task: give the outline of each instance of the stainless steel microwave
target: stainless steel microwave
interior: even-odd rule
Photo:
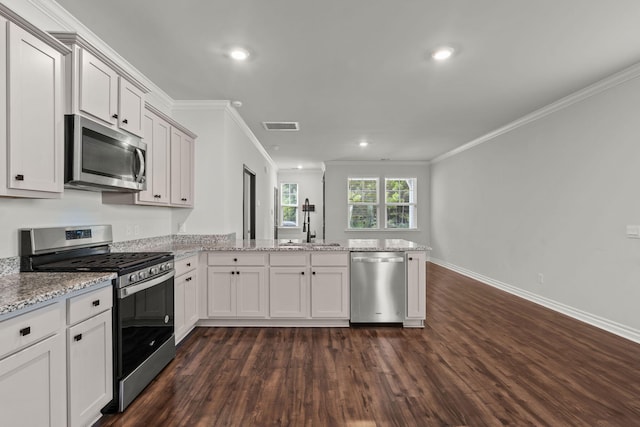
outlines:
[[[140,138],[104,126],[80,115],[65,115],[65,187],[97,191],[109,191],[132,192],[146,190],[146,172],[145,168],[146,152],[146,145]]]

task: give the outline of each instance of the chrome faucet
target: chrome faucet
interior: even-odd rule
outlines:
[[[309,199],[306,197],[303,206],[304,219],[303,220],[303,233],[306,232],[306,243],[310,243],[312,238],[315,238],[316,236],[314,233],[312,236],[310,229],[310,213],[311,209]]]

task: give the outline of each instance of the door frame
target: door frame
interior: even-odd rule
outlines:
[[[243,225],[243,229],[242,240],[255,240],[256,216],[256,175],[247,165],[243,165]],[[249,223],[249,228],[247,231],[247,223]]]

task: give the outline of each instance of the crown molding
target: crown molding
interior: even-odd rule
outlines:
[[[253,144],[255,147],[270,164],[272,168],[276,171],[280,170],[274,161],[262,145],[241,116],[235,108],[228,103],[225,109],[225,113],[229,115],[240,128]]]
[[[230,106],[230,101],[226,100],[179,100],[174,102],[172,110],[224,110]]]
[[[436,163],[461,153],[486,142],[490,141],[499,136],[547,116],[604,91],[608,90],[635,78],[640,77],[640,63],[638,63],[571,94],[520,118],[508,124],[478,138],[436,157],[429,162]]]
[[[409,160],[411,161],[393,160],[374,160],[376,161],[364,160],[360,161],[354,160],[335,160],[331,161],[324,161],[325,166],[337,165],[342,166],[342,165],[355,166],[378,166],[391,165],[398,166],[396,165],[407,166],[426,166],[430,164],[430,161],[417,161]]]
[[[173,105],[174,101],[170,96],[138,70],[81,22],[56,2],[53,0],[26,0],[48,18],[64,29],[64,32],[75,32],[87,43],[100,52],[101,56],[109,57],[109,62],[117,65],[118,70],[127,77],[141,84],[146,88],[148,92],[152,92],[153,96],[168,106]]]
[[[145,108],[153,113],[170,124],[171,126],[176,128],[186,134],[190,137],[195,140],[198,136],[162,111],[145,101]]]
[[[1,3],[0,4],[0,16],[3,16],[12,22],[25,29],[40,40],[64,55],[71,53],[71,49],[47,33],[38,28],[22,17]]]

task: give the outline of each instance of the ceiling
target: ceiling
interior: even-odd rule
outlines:
[[[268,0],[56,0],[175,100],[241,100],[239,113],[280,168],[317,168],[326,160],[428,160],[468,142],[628,66],[640,61],[640,0]],[[301,124],[299,132],[267,132],[262,126],[262,121],[296,121]],[[457,53],[447,62],[434,62],[429,51],[444,43],[454,47]],[[242,46],[252,52],[248,62],[234,63],[226,53],[231,46]],[[364,149],[357,145],[364,138],[371,143]]]

